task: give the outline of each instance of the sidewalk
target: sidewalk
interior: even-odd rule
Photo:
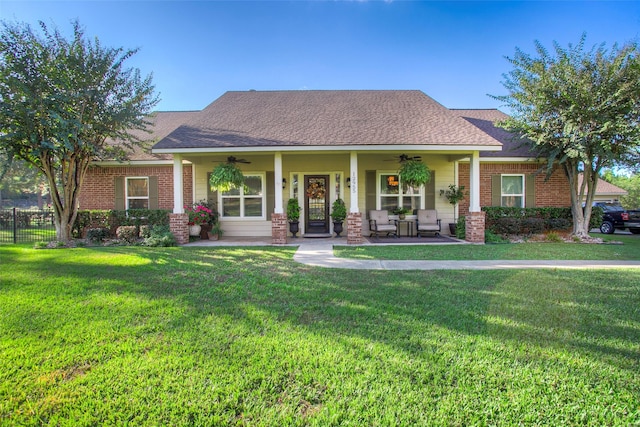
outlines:
[[[640,261],[593,261],[571,260],[493,260],[473,261],[469,260],[461,261],[395,260],[365,260],[341,258],[335,257],[333,250],[334,245],[345,245],[345,241],[337,242],[333,239],[304,239],[290,239],[287,246],[298,246],[293,260],[302,264],[315,267],[369,270],[485,270],[508,269],[576,269],[640,268]],[[216,242],[212,241],[201,241],[190,243],[190,246],[271,246],[270,238],[261,239],[251,238],[234,238]]]
[[[297,262],[314,267],[341,268],[360,270],[501,270],[513,268],[522,269],[559,268],[564,269],[583,268],[640,268],[640,261],[557,261],[553,260],[543,261],[515,261],[511,260],[501,261],[398,261],[366,260],[342,258],[338,258],[333,255],[333,245],[328,243],[323,245],[300,245],[293,258]]]

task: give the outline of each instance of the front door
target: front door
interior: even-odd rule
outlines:
[[[306,175],[304,181],[305,195],[305,234],[327,234],[330,232],[329,213],[329,175]]]

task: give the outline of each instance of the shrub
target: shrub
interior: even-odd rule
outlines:
[[[561,237],[558,233],[554,231],[551,231],[547,233],[545,237],[545,241],[553,243],[559,243],[563,241]]]
[[[566,230],[572,227],[572,221],[568,219],[564,218],[550,218],[546,220],[546,229],[551,230]]]
[[[503,237],[494,233],[489,230],[485,230],[485,243],[507,243],[508,241]]]
[[[521,226],[521,222],[520,218],[510,217],[503,217],[497,219],[489,230],[497,234],[505,235],[514,234],[520,234]]]
[[[94,242],[101,242],[108,238],[110,234],[110,233],[109,229],[105,228],[89,228],[86,233],[86,237],[89,241]]]
[[[135,226],[121,226],[117,228],[116,233],[117,238],[130,244],[132,244],[136,242],[138,238],[138,228]]]
[[[150,235],[144,240],[143,245],[147,246],[158,247],[163,247],[176,246],[177,242],[174,235],[169,230],[169,226],[158,226],[150,228]]]
[[[545,221],[541,218],[525,218],[520,221],[520,234],[538,234],[543,232],[545,228]]]
[[[139,237],[142,238],[147,238],[151,236],[151,232],[153,227],[149,225],[141,225],[139,228]]]
[[[591,214],[589,227],[590,229],[594,228],[598,228],[601,226],[603,218],[604,210],[600,207],[597,206],[592,208],[592,214]]]
[[[463,240],[466,238],[466,217],[462,216],[462,217],[458,218],[456,225],[456,238]]]

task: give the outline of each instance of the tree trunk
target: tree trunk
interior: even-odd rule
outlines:
[[[42,170],[47,178],[50,190],[50,194],[54,210],[54,222],[56,229],[56,237],[58,241],[67,242],[72,238],[72,229],[76,219],[78,210],[77,201],[80,189],[91,158],[84,158],[77,156],[62,160],[60,165],[56,164],[53,159],[49,157],[44,153],[41,157]],[[59,194],[62,189],[63,195]]]
[[[573,230],[572,234],[582,239],[588,238],[590,229],[589,227],[592,211],[592,206],[595,195],[598,177],[598,172],[586,167],[584,168],[582,186],[578,187],[580,170],[578,161],[570,161],[563,164],[564,169],[569,181],[570,187],[571,205],[573,221]]]

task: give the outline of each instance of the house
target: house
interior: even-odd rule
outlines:
[[[594,202],[605,202],[609,203],[620,202],[620,198],[628,195],[628,191],[616,186],[615,185],[604,180],[600,179],[597,184],[596,193],[594,197]],[[578,183],[579,188],[582,185],[583,177],[582,173],[577,177],[579,178]],[[583,201],[587,199],[585,194],[585,198]]]
[[[297,198],[301,206],[300,228],[302,235],[330,235],[333,228],[329,215],[332,202],[341,197],[348,207],[347,242],[357,244],[368,231],[367,212],[373,209],[392,210],[399,206],[415,209],[436,209],[443,223],[451,222],[459,215],[466,215],[468,241],[484,242],[484,216],[480,207],[494,205],[527,206],[569,206],[569,197],[567,180],[557,170],[546,182],[544,174],[537,174],[542,164],[506,132],[494,126],[494,122],[507,117],[497,110],[450,110],[418,90],[346,90],[342,91],[263,91],[227,92],[201,111],[156,113],[151,136],[157,141],[150,152],[135,153],[127,164],[100,162],[95,164],[84,183],[80,200],[81,208],[106,209],[145,206],[172,209],[172,228],[180,241],[186,241],[186,218],[182,206],[206,199],[216,202],[222,227],[228,236],[272,236],[274,243],[285,243],[287,237],[286,204],[289,198]],[[243,188],[226,193],[212,192],[208,184],[209,176],[216,164],[234,160],[248,180]],[[432,180],[422,188],[410,188],[402,183],[397,173],[401,159],[418,156],[432,171]],[[464,185],[469,194],[456,211],[439,192],[453,183]]]

